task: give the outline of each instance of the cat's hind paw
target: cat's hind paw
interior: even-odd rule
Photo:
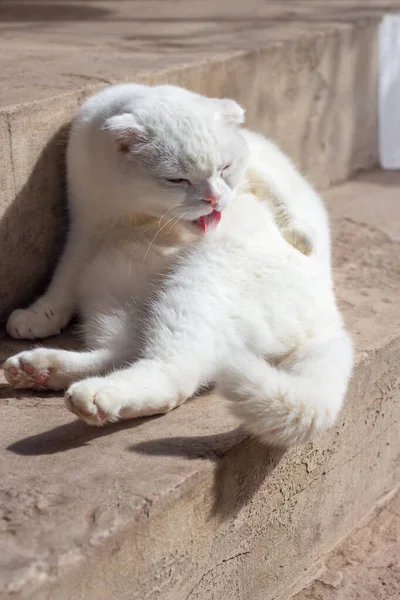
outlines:
[[[62,329],[67,325],[69,319],[67,315],[60,315],[51,306],[44,302],[40,301],[28,309],[18,309],[13,311],[7,322],[6,328],[9,335],[15,339],[37,339],[60,334]]]
[[[68,389],[65,395],[65,402],[68,409],[89,424],[97,426],[102,426],[108,423],[119,421],[120,416],[120,410],[122,405],[119,400],[120,392],[116,386],[109,385],[103,378],[94,377],[72,384]]]

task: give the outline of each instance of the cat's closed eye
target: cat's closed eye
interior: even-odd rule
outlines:
[[[172,183],[177,184],[186,184],[191,185],[191,182],[187,179],[183,178],[179,178],[175,179],[166,178],[166,180]]]
[[[221,173],[222,173],[231,167],[231,163],[230,163],[226,165],[221,169]]]

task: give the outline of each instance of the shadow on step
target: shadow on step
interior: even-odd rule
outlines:
[[[123,421],[101,428],[90,426],[80,420],[76,420],[32,436],[21,439],[7,447],[7,450],[23,456],[37,456],[65,452],[80,447],[84,446],[95,439],[113,434],[125,429],[133,429],[156,417],[149,417],[140,419]],[[54,392],[47,393],[43,392],[42,397],[54,396]],[[21,397],[26,397],[26,390],[22,390]],[[16,396],[14,389],[13,391],[14,397]]]
[[[20,22],[24,23],[31,22],[50,23],[60,21],[79,21],[104,19],[112,14],[111,10],[96,6],[92,6],[86,2],[79,5],[68,2],[60,3],[61,2],[53,3],[54,6],[47,2],[17,2],[14,0],[2,0],[0,7],[0,21],[3,23],[9,23]]]
[[[160,456],[182,457],[188,459],[203,459],[215,462],[212,515],[222,520],[229,519],[236,515],[242,508],[248,504],[264,482],[271,474],[277,466],[285,453],[285,449],[269,447],[252,438],[246,438],[246,434],[238,428],[238,430],[216,435],[202,436],[163,438],[144,442],[134,445],[130,449],[141,454]],[[232,442],[236,439],[237,443],[232,448]]]
[[[231,518],[249,503],[260,487],[278,465],[285,452],[283,449],[271,448],[247,436],[241,429],[207,436],[160,438],[139,443],[128,447],[129,452],[153,456],[165,456],[195,460],[206,460],[215,463],[211,513],[213,517],[223,520]],[[92,440],[128,429],[133,429],[153,419],[162,418],[162,416],[125,421],[103,428],[90,427],[81,421],[74,421],[33,436],[22,439],[8,446],[7,450],[22,456],[38,456],[65,452],[89,444]]]
[[[42,290],[53,268],[62,247],[67,225],[67,215],[65,197],[65,154],[70,124],[66,124],[57,131],[42,150],[26,181],[11,204],[6,209],[0,220],[0,277],[1,281],[7,281],[7,285],[0,290],[0,320],[5,319],[14,308],[24,305]],[[11,159],[17,161],[28,160],[29,152],[24,156],[23,149]]]

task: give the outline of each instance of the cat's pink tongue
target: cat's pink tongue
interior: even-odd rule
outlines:
[[[200,217],[194,223],[202,229],[205,234],[209,228],[215,229],[218,225],[221,219],[221,212],[217,211],[214,211],[208,215]]]

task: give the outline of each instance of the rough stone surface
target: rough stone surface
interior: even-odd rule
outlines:
[[[397,600],[400,596],[400,494],[397,494],[388,504],[382,507],[378,504],[372,519],[354,532],[331,553],[323,560],[320,570],[313,581],[304,589],[293,597],[293,600]]]
[[[22,104],[78,89],[88,84],[104,84],[141,70],[157,69],[216,57],[226,52],[249,50],[260,44],[267,44],[292,38],[297,33],[324,31],[346,24],[378,19],[383,12],[400,8],[400,0],[327,0],[249,0],[245,3],[236,1],[190,0],[183,2],[178,0],[78,0],[63,3],[46,0],[42,2],[16,2],[12,0],[2,0],[0,8],[0,22],[2,66],[0,77],[0,107]]]
[[[400,6],[400,0],[394,2],[350,0],[335,2],[323,0],[222,2],[165,0],[117,1],[83,0],[65,3],[2,1],[0,7],[0,52],[2,59],[0,82],[0,279],[8,284],[0,288],[0,319],[4,319],[16,305],[23,305],[42,289],[59,252],[65,224],[61,217],[64,200],[63,166],[67,127],[80,102],[91,93],[110,83],[133,80],[149,83],[176,83],[209,95],[234,97],[246,107],[249,125],[276,139],[312,181],[322,188],[346,179],[356,170],[369,168],[377,163],[377,27],[382,11]]]
[[[400,289],[400,267],[398,239],[393,223],[400,224],[400,205],[392,202],[394,186],[400,191],[400,175],[378,173],[365,175],[326,194],[333,219],[336,283],[341,305],[356,342],[357,364],[344,409],[335,428],[305,447],[282,454],[246,437],[229,414],[223,401],[214,394],[198,398],[165,416],[96,429],[77,421],[64,407],[62,397],[45,394],[14,392],[5,385],[0,386],[1,409],[0,504],[0,597],[42,600],[96,599],[141,600],[286,600],[293,583],[310,579],[310,566],[348,534],[379,499],[397,486],[400,474],[400,452],[398,438],[400,414],[400,315],[398,304]],[[3,339],[1,360],[22,347],[22,343]],[[376,227],[371,219],[371,203],[380,202],[382,219]],[[324,581],[330,585],[341,585],[338,576],[330,574]],[[70,347],[75,340],[50,340]],[[352,214],[352,203],[356,202],[359,210]],[[368,192],[370,184],[375,186],[374,194]],[[391,224],[384,224],[385,213]]]

